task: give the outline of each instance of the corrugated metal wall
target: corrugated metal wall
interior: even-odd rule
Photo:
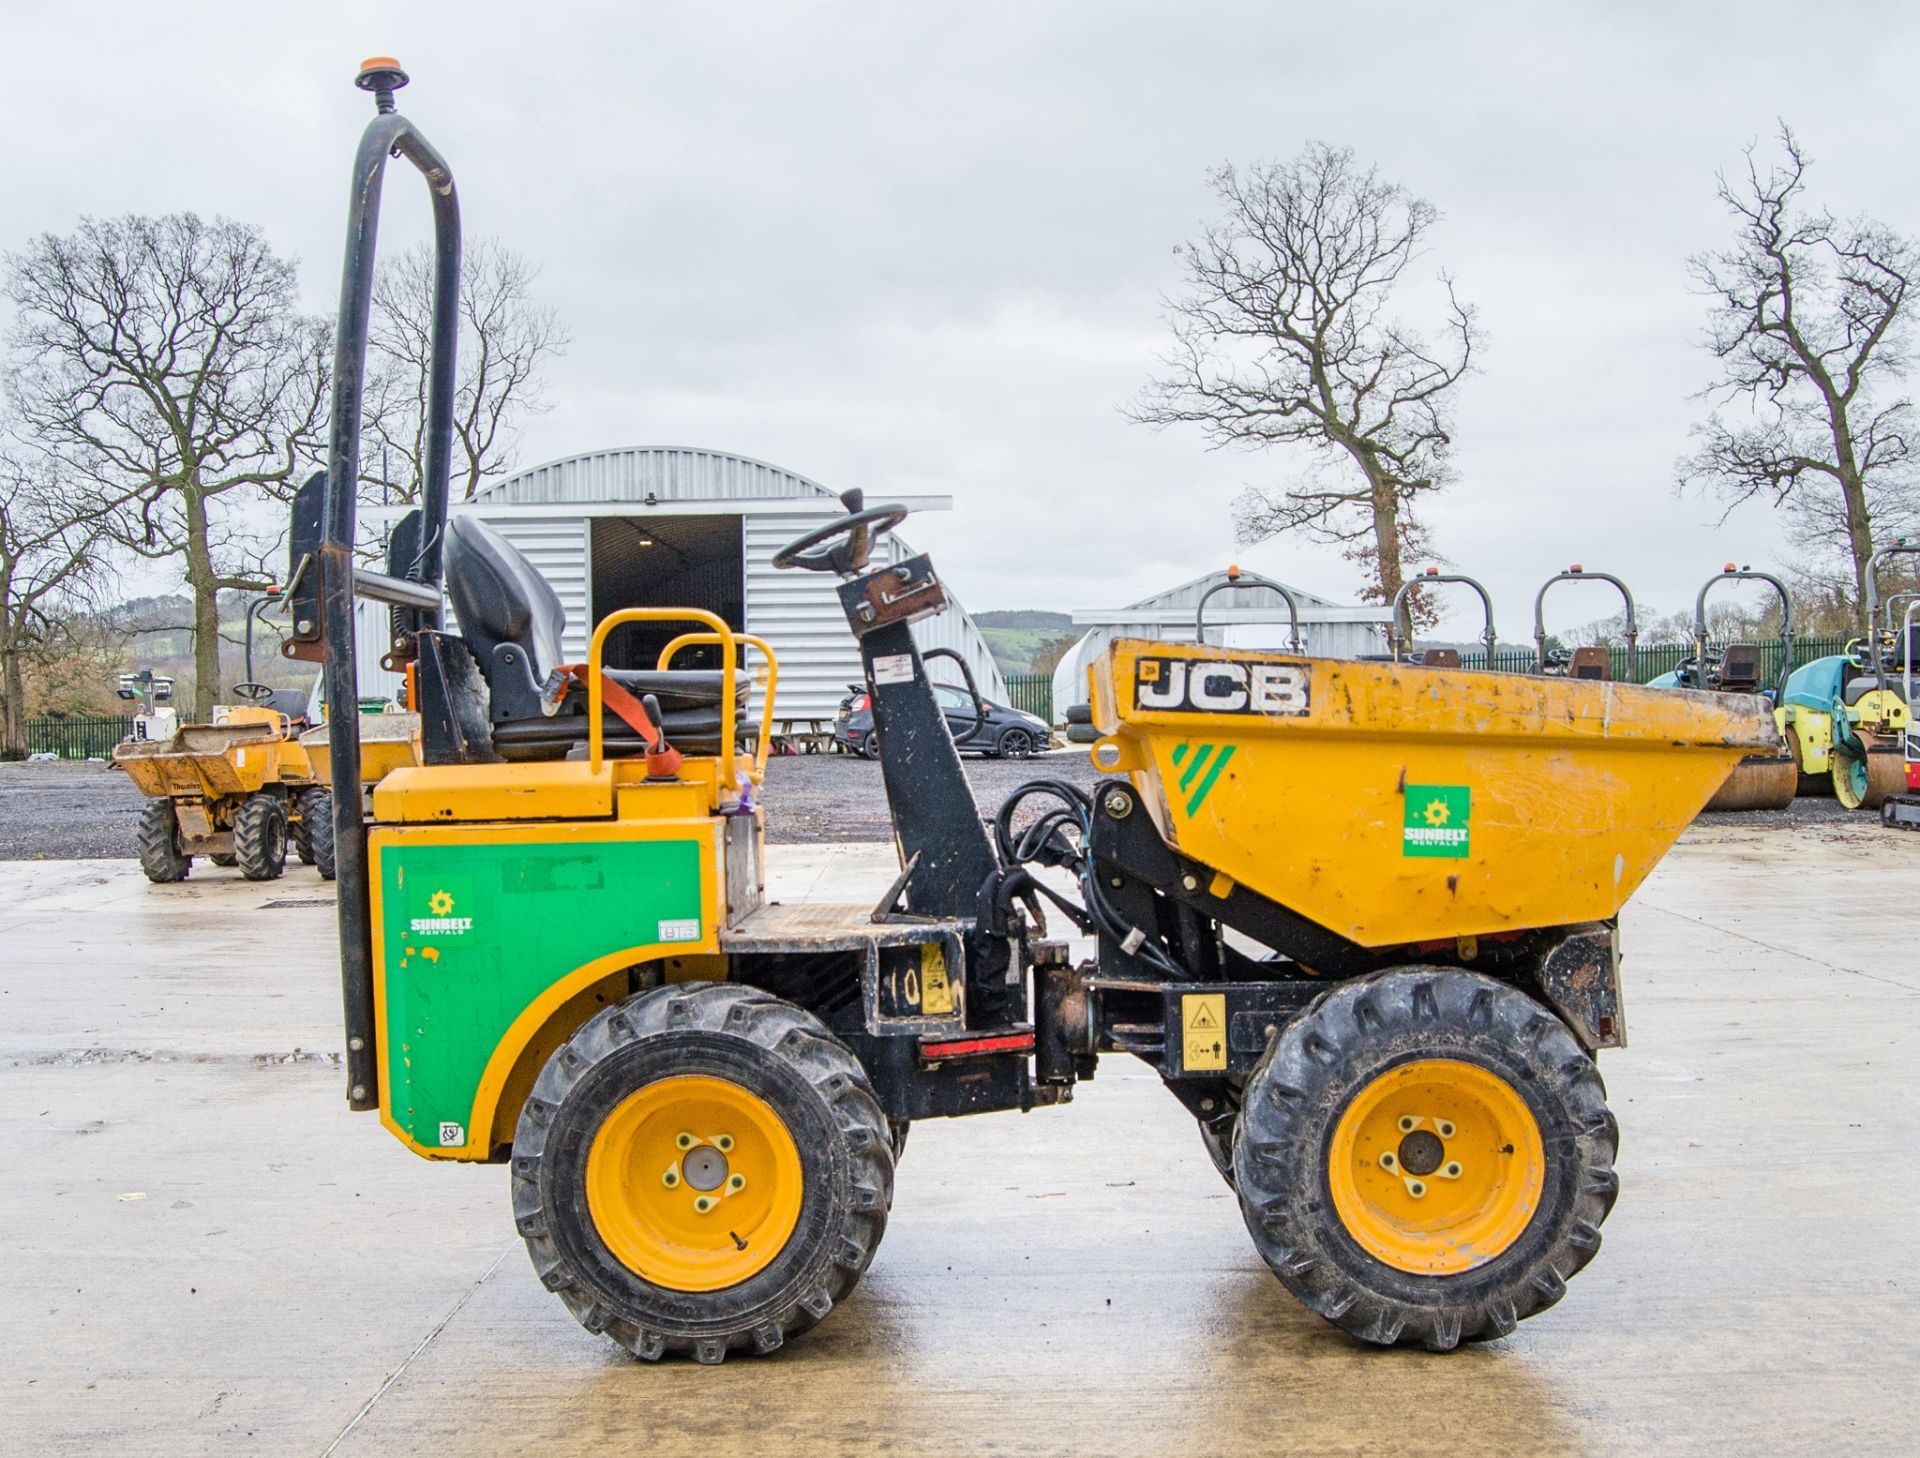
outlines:
[[[831,719],[848,686],[863,681],[859,653],[838,598],[838,580],[833,574],[774,569],[770,558],[785,543],[831,518],[818,511],[792,515],[750,515],[743,519],[748,630],[766,639],[779,659],[781,676],[777,696],[777,717]],[[981,693],[1004,702],[1006,685],[982,636],[956,601],[944,615],[915,625],[914,636],[921,648],[951,647],[965,655]],[[911,548],[894,536],[891,561],[898,562],[914,554]],[[952,665],[934,664],[934,679],[960,681]]]
[[[598,504],[655,501],[672,512],[670,503],[792,500],[794,511],[742,514],[747,630],[767,639],[781,662],[776,717],[831,719],[848,686],[862,679],[858,650],[837,598],[837,579],[830,574],[773,570],[771,556],[789,540],[824,523],[842,510],[836,495],[817,482],[768,463],[717,451],[686,448],[633,448],[587,453],[538,466],[485,488],[475,502],[454,509],[473,512],[513,542],[553,586],[567,614],[564,649],[571,661],[584,661],[591,632],[590,524]],[[964,654],[983,694],[1004,702],[1006,683],[976,627],[955,598],[946,615],[915,626],[915,639],[924,648],[951,647]],[[377,667],[387,642],[383,607],[362,605],[360,671],[365,693],[392,693],[400,680]],[[892,562],[914,555],[909,546],[892,537]],[[959,681],[952,664],[935,665],[935,679]],[[551,505],[553,513],[526,508]]]

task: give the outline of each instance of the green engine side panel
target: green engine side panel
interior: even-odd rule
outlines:
[[[385,847],[380,856],[387,1097],[391,1119],[417,1143],[429,1147],[462,1146],[478,1084],[500,1039],[530,1003],[563,977],[595,959],[643,945],[694,943],[703,938],[700,845],[695,840],[568,842],[559,843],[441,844]]]

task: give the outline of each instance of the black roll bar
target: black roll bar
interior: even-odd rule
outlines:
[[[1483,606],[1485,622],[1483,636],[1486,652],[1486,667],[1490,672],[1494,667],[1497,637],[1490,594],[1480,582],[1468,575],[1442,573],[1435,567],[1428,567],[1422,574],[1403,583],[1393,598],[1391,606],[1390,646],[1393,662],[1405,662],[1403,654],[1410,653],[1413,639],[1411,618],[1406,603],[1412,591],[1421,586],[1442,583],[1454,583],[1469,586],[1478,594]]]
[[[1607,572],[1586,570],[1581,564],[1576,563],[1541,584],[1534,605],[1534,635],[1537,670],[1543,674],[1547,666],[1546,632],[1543,613],[1544,599],[1549,589],[1559,582],[1597,580],[1609,583],[1621,594],[1625,607],[1625,637],[1627,649],[1627,677],[1629,682],[1638,683],[1637,626],[1635,603],[1630,590],[1620,578]]]
[[[1771,584],[1780,599],[1783,612],[1782,630],[1782,665],[1776,687],[1775,704],[1783,704],[1787,681],[1793,669],[1794,627],[1790,592],[1782,579],[1772,573],[1736,566],[1731,562],[1703,584],[1697,596],[1694,620],[1695,660],[1699,686],[1706,687],[1708,636],[1706,601],[1715,584],[1735,580],[1759,580]]]
[[[1892,545],[1878,550],[1870,557],[1865,573],[1867,639],[1865,645],[1875,677],[1875,692],[1887,687],[1883,655],[1876,640],[1880,611],[1877,575],[1882,560],[1895,555],[1920,555],[1920,543],[1910,543],[1904,538],[1898,538]],[[1903,657],[1908,656],[1908,644],[1902,642],[1899,647]]]
[[[1240,589],[1262,587],[1271,589],[1280,595],[1288,608],[1290,617],[1290,651],[1297,654],[1303,652],[1300,630],[1300,618],[1297,600],[1289,588],[1278,582],[1256,574],[1244,574],[1236,567],[1229,567],[1227,579],[1204,592],[1196,606],[1195,619],[1196,644],[1206,647],[1205,607],[1211,598],[1220,593]]]
[[[461,255],[459,205],[450,166],[411,122],[396,112],[393,93],[410,79],[395,60],[383,57],[364,62],[354,84],[374,95],[377,115],[364,131],[354,160],[334,362],[334,386],[321,541],[318,556],[332,786],[349,1107],[375,1109],[379,1101],[366,830],[362,810],[358,677],[354,625],[355,595],[420,610],[428,627],[442,626],[440,587],[450,476]],[[428,186],[434,219],[435,259],[420,551],[406,579],[356,570],[353,556],[365,370],[384,170],[391,156],[403,157],[419,170]]]

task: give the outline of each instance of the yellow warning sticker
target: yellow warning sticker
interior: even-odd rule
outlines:
[[[1185,1071],[1225,1070],[1227,1062],[1225,995],[1217,994],[1187,994],[1182,996],[1182,1064]]]
[[[951,1014],[954,1010],[954,998],[943,947],[940,943],[926,943],[921,946],[921,1011],[925,1016]]]

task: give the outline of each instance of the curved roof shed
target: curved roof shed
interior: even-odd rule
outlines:
[[[593,623],[625,606],[695,606],[715,612],[736,628],[765,638],[781,663],[776,710],[779,720],[831,719],[849,686],[863,679],[856,642],[848,629],[833,574],[774,570],[771,556],[788,541],[845,513],[836,491],[797,472],[737,454],[701,448],[635,447],[587,452],[544,463],[482,487],[473,500],[453,509],[475,514],[513,541],[554,587],[568,613],[564,649],[573,661],[584,661]],[[964,655],[983,694],[1004,700],[1007,687],[984,640],[956,599],[946,613],[913,628],[921,648],[952,647]],[[631,628],[633,666],[649,666],[660,642],[684,629],[675,627],[653,633]],[[899,562],[915,552],[896,534],[883,540],[877,560]],[[951,509],[951,497],[898,497],[916,511]]]

